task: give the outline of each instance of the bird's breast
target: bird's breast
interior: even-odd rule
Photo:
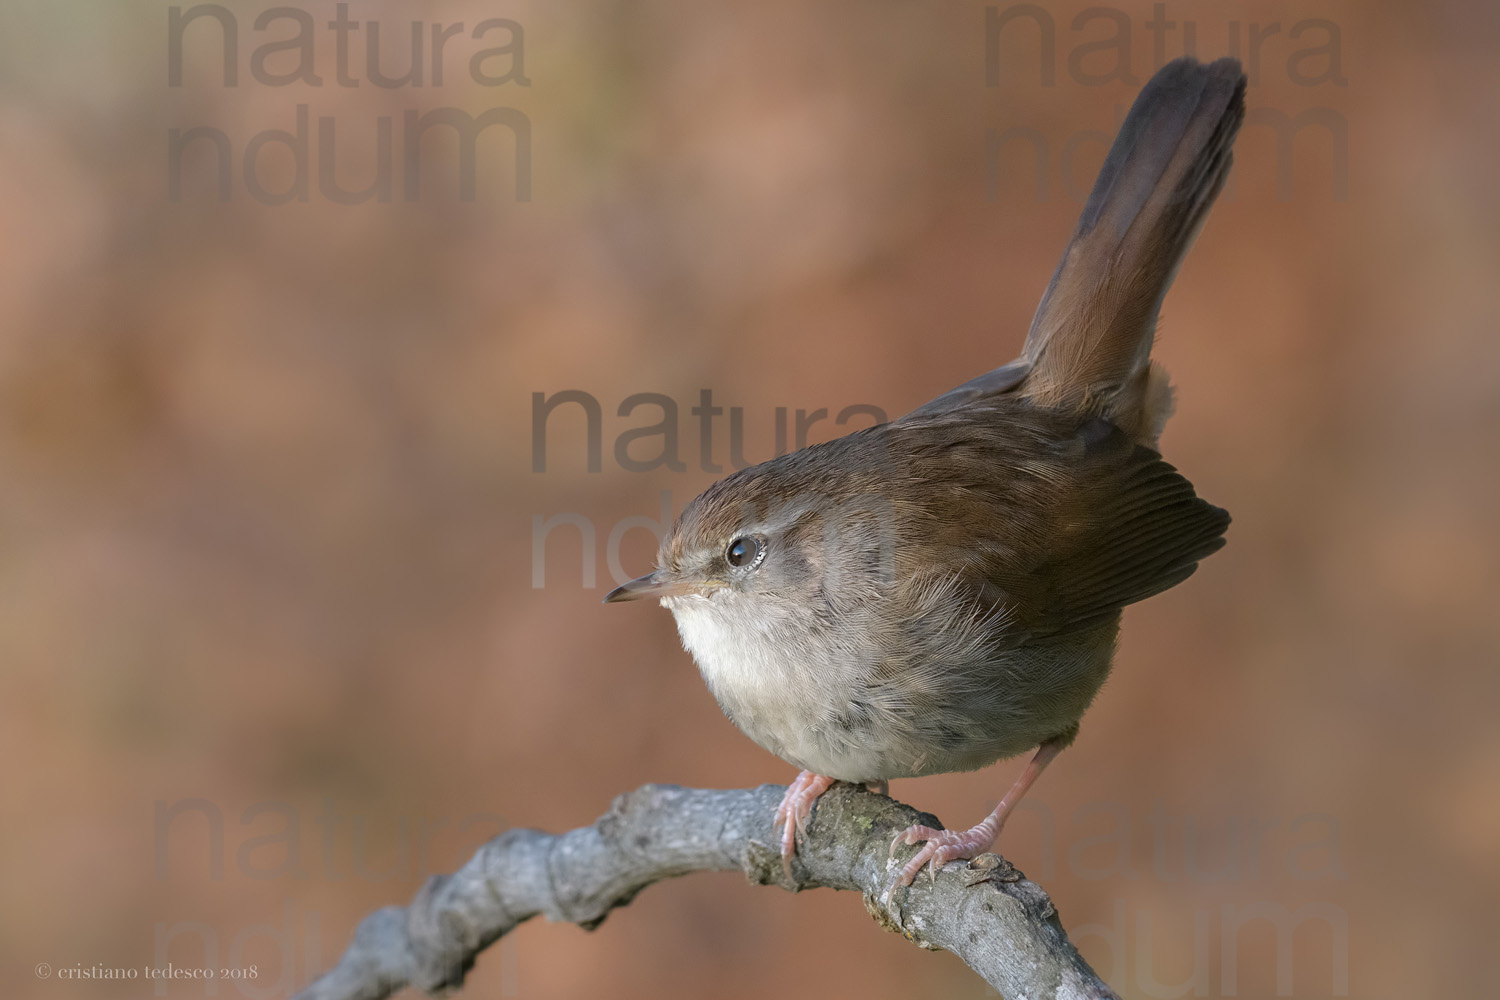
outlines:
[[[709,689],[730,720],[756,743],[800,768],[851,782],[882,778],[881,754],[867,734],[854,740],[837,725],[859,683],[857,651],[837,650],[834,637],[804,614],[786,613],[769,602],[753,602],[722,592],[712,597],[671,598],[662,602],[673,612],[684,647],[692,654]]]
[[[1047,643],[996,651],[957,622],[920,641],[871,621],[868,628],[836,630],[827,623],[831,616],[809,613],[807,606],[718,591],[712,596],[673,597],[662,601],[673,612],[684,647],[692,654],[710,690],[729,719],[757,744],[802,769],[853,782],[976,769],[1033,747],[1078,721],[1109,670],[1115,623]]]

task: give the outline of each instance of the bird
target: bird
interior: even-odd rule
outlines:
[[[1234,58],[1202,63],[1187,56],[1167,63],[1143,87],[1119,129],[1055,273],[1040,299],[1019,358],[949,390],[904,416],[734,472],[688,503],[660,543],[655,570],[610,592],[606,603],[653,598],[672,612],[681,638],[725,715],[754,742],[800,769],[773,818],[787,872],[817,799],[837,779],[885,792],[891,779],[975,770],[1035,749],[1030,761],[990,815],[964,831],[914,825],[897,834],[890,848],[918,847],[894,875],[893,888],[990,849],[1015,806],[1078,732],[1080,720],[1111,670],[1123,608],[1174,587],[1224,544],[1229,514],[1204,500],[1157,448],[1175,390],[1150,354],[1162,300],[1230,172],[1234,139],[1244,117],[1246,77]]]

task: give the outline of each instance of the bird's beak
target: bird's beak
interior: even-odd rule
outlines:
[[[671,575],[661,570],[652,573],[628,582],[612,591],[603,599],[603,603],[613,603],[641,599],[666,597],[698,592],[708,589],[710,585],[700,581],[674,579]]]

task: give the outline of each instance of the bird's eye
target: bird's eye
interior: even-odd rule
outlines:
[[[761,553],[761,545],[754,537],[746,537],[738,538],[731,542],[726,551],[726,560],[732,567],[742,567],[756,563]]]

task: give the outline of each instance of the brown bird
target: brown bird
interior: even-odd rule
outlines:
[[[1223,541],[1229,514],[1203,500],[1155,448],[1173,401],[1167,377],[1149,358],[1159,307],[1184,255],[1225,181],[1244,108],[1245,78],[1237,61],[1179,59],[1163,67],[1143,88],[1117,135],[1070,242],[1034,317],[1021,358],[954,389],[901,418],[747,468],[715,484],[687,506],[660,547],[657,570],[614,591],[606,602],[656,596],[674,614],[681,637],[727,717],[760,745],[802,769],[776,814],[786,862],[818,796],[836,779],[881,787],[890,779],[976,769],[1037,747],[1031,762],[991,815],[966,832],[912,826],[891,845],[922,843],[894,882],[989,849],[1010,812],[1052,759],[1075,739],[1080,719],[1111,669],[1122,608],[1183,582]]]

